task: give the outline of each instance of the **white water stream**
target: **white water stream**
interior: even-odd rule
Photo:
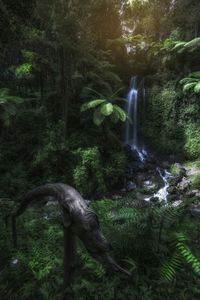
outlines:
[[[164,187],[160,188],[157,193],[154,193],[153,198],[158,198],[160,202],[161,201],[166,201],[167,203],[168,190],[167,190],[169,186],[169,184],[168,180],[171,176],[172,177],[171,173],[164,169],[157,168],[157,170],[164,183]],[[150,201],[151,197],[153,196],[149,197],[148,197],[143,200]]]
[[[137,76],[132,77],[130,87],[127,98],[126,112],[133,122],[134,123],[130,123],[127,119],[125,130],[125,144],[130,146],[132,150],[137,152],[140,162],[144,163],[148,157],[148,152],[144,148],[139,146],[138,135],[138,123],[139,125],[138,115],[140,100],[140,95],[143,94],[144,111],[145,113],[146,93],[144,83],[144,79],[139,87],[143,89],[141,94],[137,82]],[[169,183],[169,179],[172,175],[165,169],[157,168],[159,174],[163,181],[164,185],[158,192],[153,195],[154,198],[158,198],[160,202],[161,201],[167,201]],[[153,197],[149,197],[144,200],[149,201]]]
[[[133,122],[133,124],[132,125],[128,119],[126,123],[125,136],[125,144],[130,145],[132,150],[135,150],[138,154],[140,161],[144,162],[147,156],[147,153],[145,149],[139,147],[138,140],[138,107],[139,97],[137,85],[137,77],[135,76],[136,77],[132,77],[129,92],[127,96],[127,100],[128,100],[126,108],[126,112]],[[143,91],[145,94],[144,90]]]

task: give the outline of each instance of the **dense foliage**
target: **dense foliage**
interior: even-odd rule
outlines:
[[[200,299],[200,277],[199,220],[189,213],[191,203],[198,204],[198,198],[188,198],[178,207],[171,205],[140,209],[133,206],[137,194],[131,193],[115,201],[110,200],[112,195],[123,188],[127,159],[121,143],[125,123],[128,117],[124,109],[126,102],[125,97],[131,76],[138,75],[139,81],[145,86],[147,105],[145,113],[140,121],[140,133],[148,144],[157,154],[172,155],[178,154],[186,160],[197,160],[197,169],[200,161],[200,59],[200,2],[196,0],[113,0],[69,0],[36,0],[32,1],[18,0],[0,0],[0,67],[0,199],[0,300],[49,299],[62,299],[62,276],[63,242],[59,208],[38,206],[29,210],[19,219],[20,249],[16,250],[12,247],[10,228],[5,226],[4,217],[21,202],[26,192],[35,186],[50,182],[62,182],[74,186],[87,199],[92,199],[91,205],[100,217],[103,230],[113,246],[116,258],[131,271],[134,277],[129,280],[118,274],[110,274],[90,257],[80,243],[78,247],[78,257],[76,277],[72,289],[68,291],[68,299],[134,299],[138,300],[185,299]],[[193,189],[200,189],[200,179],[198,173],[193,182]]]

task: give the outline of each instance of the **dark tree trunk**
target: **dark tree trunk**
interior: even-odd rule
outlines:
[[[115,272],[120,272],[130,276],[130,273],[119,266],[112,258],[109,253],[111,249],[111,247],[102,233],[100,229],[98,218],[94,211],[88,208],[86,202],[78,192],[73,187],[60,183],[56,183],[54,184],[47,184],[43,186],[40,186],[31,191],[25,196],[25,200],[21,203],[20,207],[12,214],[12,227],[14,246],[17,246],[16,223],[16,217],[20,216],[25,210],[32,200],[37,199],[41,200],[44,197],[51,196],[57,199],[62,209],[62,214],[64,229],[64,278],[63,291],[65,291],[72,281],[73,274],[75,266],[75,236],[77,236],[83,243],[90,254],[107,268]]]
[[[13,244],[14,248],[17,248],[17,239],[16,224],[16,220],[15,216],[13,216],[11,221],[12,223],[12,234]]]
[[[66,228],[64,225],[63,229],[64,233],[64,270],[63,289],[63,294],[65,294],[66,288],[68,288],[72,282],[75,269],[76,257],[76,247],[75,236],[73,232],[71,227]]]

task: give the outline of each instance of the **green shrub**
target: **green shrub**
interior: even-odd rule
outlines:
[[[120,178],[122,181],[124,177],[125,169],[126,158],[123,152],[115,152],[113,151],[109,153],[109,157],[108,159],[104,161],[104,170],[105,182],[108,189],[110,190],[111,188],[119,186],[120,182]]]
[[[174,82],[168,82],[168,84],[161,86],[155,85],[150,89],[149,94],[148,105],[147,109],[149,114],[146,114],[146,119],[142,125],[142,132],[145,137],[154,148],[156,144],[156,150],[165,153],[169,154],[174,153],[180,153],[182,147],[183,139],[181,128],[178,123],[177,108],[178,99],[179,95],[176,90]]]
[[[188,158],[193,159],[198,158],[200,155],[200,124],[192,123],[190,123],[185,126],[185,140],[186,138],[185,145],[185,150],[188,157]]]
[[[73,171],[73,180],[76,188],[85,196],[90,196],[104,193],[106,190],[103,174],[103,168],[100,153],[97,147],[92,147],[94,148],[88,148],[84,149],[80,148],[73,152],[75,159],[77,163]]]
[[[172,174],[173,176],[174,174],[174,176],[179,174],[179,169],[175,164],[171,166],[170,171]]]
[[[196,175],[192,183],[193,188],[200,189],[200,173]]]

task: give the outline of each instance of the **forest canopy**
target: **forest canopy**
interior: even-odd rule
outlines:
[[[200,227],[199,223],[200,207],[200,0],[32,0],[0,0],[0,210],[0,300],[53,299],[134,299],[139,300],[200,299]],[[28,208],[17,221],[19,247],[13,247],[11,223],[4,221],[22,204],[28,192],[38,187],[62,182],[75,188],[98,217],[102,231],[113,248],[112,255],[133,277],[127,279],[124,274],[108,272],[105,266],[95,260],[78,240],[76,250],[76,269],[72,284],[63,294],[63,251],[64,243],[61,212],[58,203],[49,198],[42,199]]]

